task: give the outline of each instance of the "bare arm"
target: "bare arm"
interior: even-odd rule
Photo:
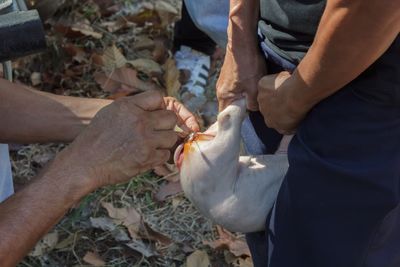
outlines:
[[[312,107],[325,98],[331,95],[353,80],[364,71],[384,53],[398,35],[400,30],[400,2],[388,0],[374,0],[370,1],[356,0],[328,0],[326,8],[320,23],[314,43],[305,57],[293,74],[283,73],[276,75],[267,76],[260,81],[259,99],[260,107],[268,125],[284,132],[292,132],[301,120]]]
[[[259,0],[230,0],[230,9],[228,29],[228,41],[224,63],[217,85],[217,95],[221,111],[234,101],[246,95],[248,102],[248,108],[254,110],[258,110],[257,99],[257,84],[260,78],[266,74],[265,58],[260,53],[258,44],[257,29],[259,18]]]
[[[63,96],[59,96],[34,90],[18,84],[11,83],[3,79],[0,79],[0,143],[33,143],[56,142],[70,142],[86,127],[97,112],[102,108],[112,102],[108,100],[79,98]]]
[[[70,146],[59,154],[56,158],[41,174],[35,181],[0,205],[0,262],[2,267],[15,266],[22,257],[27,254],[37,241],[82,197],[96,188],[107,185],[125,182],[135,175],[167,161],[170,155],[169,149],[176,143],[177,136],[173,129],[177,122],[177,117],[174,111],[167,111],[162,96],[158,93],[150,92],[119,100],[108,106],[99,112],[88,127],[80,134]]]

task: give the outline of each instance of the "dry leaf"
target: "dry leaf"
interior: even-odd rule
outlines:
[[[37,72],[33,72],[31,75],[31,80],[32,86],[37,86],[41,84],[42,82],[42,77],[41,73]]]
[[[86,61],[86,54],[85,50],[73,44],[69,43],[65,45],[64,44],[63,48],[69,56],[70,55],[73,59],[73,60],[79,63]]]
[[[150,39],[149,37],[145,36],[141,35],[143,36],[138,36],[135,38],[135,42],[133,48],[138,51],[140,50],[147,49],[151,50],[152,49],[155,47],[155,43],[154,40]]]
[[[97,4],[100,10],[102,16],[109,16],[114,14],[120,10],[122,6],[122,4],[118,3],[116,5],[115,0],[91,0],[96,4]]]
[[[104,266],[106,265],[105,261],[102,260],[99,255],[93,252],[87,252],[83,259],[86,263],[91,264],[93,266]]]
[[[119,68],[123,67],[126,65],[127,61],[125,57],[119,49],[114,45],[105,50],[103,55],[101,56],[102,62],[102,64],[101,64],[106,72],[111,72],[116,69]]]
[[[101,39],[103,36],[103,34],[95,31],[94,30],[90,25],[91,24],[89,20],[85,19],[75,23],[71,26],[71,30],[77,32],[78,32],[85,36],[88,36],[92,37],[96,39]]]
[[[165,1],[160,0],[155,3],[155,9],[161,21],[161,27],[165,27],[169,25],[177,20],[179,16],[179,13],[177,9],[169,3]]]
[[[165,72],[164,76],[165,86],[167,90],[167,94],[168,96],[177,97],[181,86],[179,79],[180,73],[176,66],[175,60],[171,59],[168,59],[164,65]]]
[[[135,69],[144,73],[152,77],[155,76],[159,76],[161,75],[163,71],[160,65],[156,62],[150,59],[144,59],[143,58],[134,60],[126,62],[135,68]]]
[[[142,238],[146,238],[145,239],[159,242],[165,246],[167,246],[171,244],[172,242],[171,238],[161,233],[156,231],[152,228],[146,223],[143,223],[142,225],[141,232],[140,234]]]
[[[131,239],[130,238],[126,232],[115,224],[113,220],[110,218],[101,217],[97,218],[92,218],[91,216],[90,220],[92,227],[103,230],[103,231],[107,231],[111,232],[112,235],[116,241],[128,241]]]
[[[102,23],[101,25],[102,27],[106,27],[109,32],[113,33],[125,28],[133,24],[129,22],[122,17],[121,17],[114,21],[107,21]]]
[[[134,93],[151,90],[161,90],[156,84],[152,82],[148,82],[140,80],[137,76],[137,71],[127,67],[123,67],[113,70],[110,75],[103,73],[95,73],[94,77],[96,81],[106,92],[110,92],[114,94],[119,92]]]
[[[38,257],[54,249],[54,248],[57,244],[59,239],[58,232],[54,231],[56,232],[53,232],[49,233],[42,238],[36,245],[33,250],[29,255],[34,257]]]
[[[102,206],[107,210],[109,216],[113,219],[115,223],[123,225],[127,228],[132,238],[138,238],[138,236],[142,222],[142,220],[141,216],[133,207],[125,208],[115,208],[111,203],[101,202]]]
[[[133,241],[125,245],[132,249],[140,253],[145,257],[148,258],[153,256],[157,256],[158,254],[150,245],[146,245],[146,244],[139,240],[131,240]]]
[[[54,248],[54,249],[58,250],[62,250],[66,248],[71,246],[76,240],[79,240],[79,234],[77,233],[75,234],[71,234],[66,238],[57,244]]]
[[[126,227],[130,234],[133,239],[144,238],[148,240],[156,241],[168,246],[173,241],[168,237],[154,230],[147,224],[143,220],[141,216],[133,207],[125,208],[115,208],[111,203],[101,202],[102,206],[108,211],[109,216],[113,219],[116,224],[120,224]]]
[[[182,192],[182,187],[180,182],[179,181],[177,182],[171,182],[163,185],[155,195],[155,199],[160,202],[164,201],[169,197],[178,194]]]
[[[186,260],[186,267],[210,267],[211,265],[208,255],[205,251],[197,250],[191,254]]]
[[[246,256],[250,257],[250,251],[247,244],[244,239],[236,237],[235,235],[226,230],[219,226],[217,226],[217,230],[220,238],[214,241],[205,241],[204,244],[209,246],[214,249],[221,250],[228,249],[231,253],[237,257]]]

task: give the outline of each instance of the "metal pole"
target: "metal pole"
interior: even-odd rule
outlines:
[[[3,74],[4,78],[10,81],[13,81],[13,78],[12,65],[11,61],[7,61],[2,63],[3,69]]]

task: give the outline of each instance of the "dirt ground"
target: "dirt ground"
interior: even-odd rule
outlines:
[[[242,235],[232,234],[214,225],[199,214],[182,193],[179,184],[179,176],[173,166],[165,167],[134,178],[128,183],[101,189],[87,196],[63,218],[61,222],[54,228],[18,266],[44,266],[48,267],[69,266],[183,266],[192,267],[215,266],[251,266],[248,249]],[[113,98],[154,88],[179,98],[182,76],[176,68],[172,53],[173,25],[180,15],[180,0],[155,0],[151,1],[131,0],[83,0],[77,1],[66,1],[46,23],[48,50],[41,54],[21,59],[13,63],[16,82],[20,82],[44,91],[65,95],[86,97]],[[54,155],[68,144],[52,144],[40,145],[11,145],[12,166],[17,191],[26,185]],[[193,110],[205,128],[213,118],[216,103],[214,90],[219,67],[221,62],[217,60],[209,81],[206,94],[207,102],[202,108]],[[134,73],[135,79],[130,80],[124,90],[114,77],[115,73],[123,75]]]

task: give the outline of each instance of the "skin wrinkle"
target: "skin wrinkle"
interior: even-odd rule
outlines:
[[[328,0],[326,8],[321,20],[314,42],[306,55],[292,75],[284,73],[264,77],[259,83],[258,100],[260,109],[264,117],[266,124],[282,133],[293,133],[297,127],[312,107],[327,97],[333,94],[355,79],[378,59],[389,47],[398,35],[400,23],[391,23],[394,19],[400,17],[400,9],[390,9],[400,4],[393,4],[389,7],[380,1],[350,1]],[[369,19],[374,16],[374,20]]]
[[[53,95],[48,98],[32,97],[32,92],[17,85],[0,80],[0,114],[4,109],[4,102],[12,102],[17,110],[24,110],[26,114],[41,113],[45,114],[50,111],[60,111],[56,116],[64,117],[63,109],[59,110],[60,102],[66,101],[69,107],[79,109],[79,105],[86,105],[96,104],[98,114],[93,118],[90,125],[65,149],[28,185],[0,205],[0,261],[2,267],[15,266],[22,257],[26,255],[43,235],[47,232],[62,218],[65,213],[83,197],[98,188],[106,185],[126,182],[136,175],[155,166],[166,162],[170,153],[168,149],[157,149],[157,147],[165,148],[177,138],[173,130],[176,120],[163,121],[165,130],[155,131],[148,126],[158,124],[151,121],[171,116],[169,111],[161,110],[165,105],[164,100],[158,92],[148,92],[136,95],[110,104],[110,101],[85,100],[74,98],[54,96],[58,101],[52,101]],[[43,121],[31,120],[28,139],[18,139],[27,143],[48,131],[53,134],[52,124],[42,125]],[[61,130],[70,126],[69,122],[59,127],[60,140],[67,140],[72,139],[71,132]],[[7,119],[11,121],[23,120],[30,116],[19,118],[25,113],[13,113],[6,117],[0,115],[0,121]],[[10,135],[13,131],[18,132],[20,125],[15,128],[7,127],[0,134]],[[186,117],[194,116],[185,109],[181,108]],[[134,124],[141,124],[143,128],[138,130]],[[80,114],[69,110],[64,110],[69,114]],[[153,111],[161,116],[152,116]],[[29,105],[23,105],[28,98]],[[39,133],[35,129],[42,128]],[[43,99],[47,105],[43,106]],[[171,141],[164,141],[165,137]],[[73,135],[79,134],[74,131]],[[49,141],[53,140],[50,135]]]

